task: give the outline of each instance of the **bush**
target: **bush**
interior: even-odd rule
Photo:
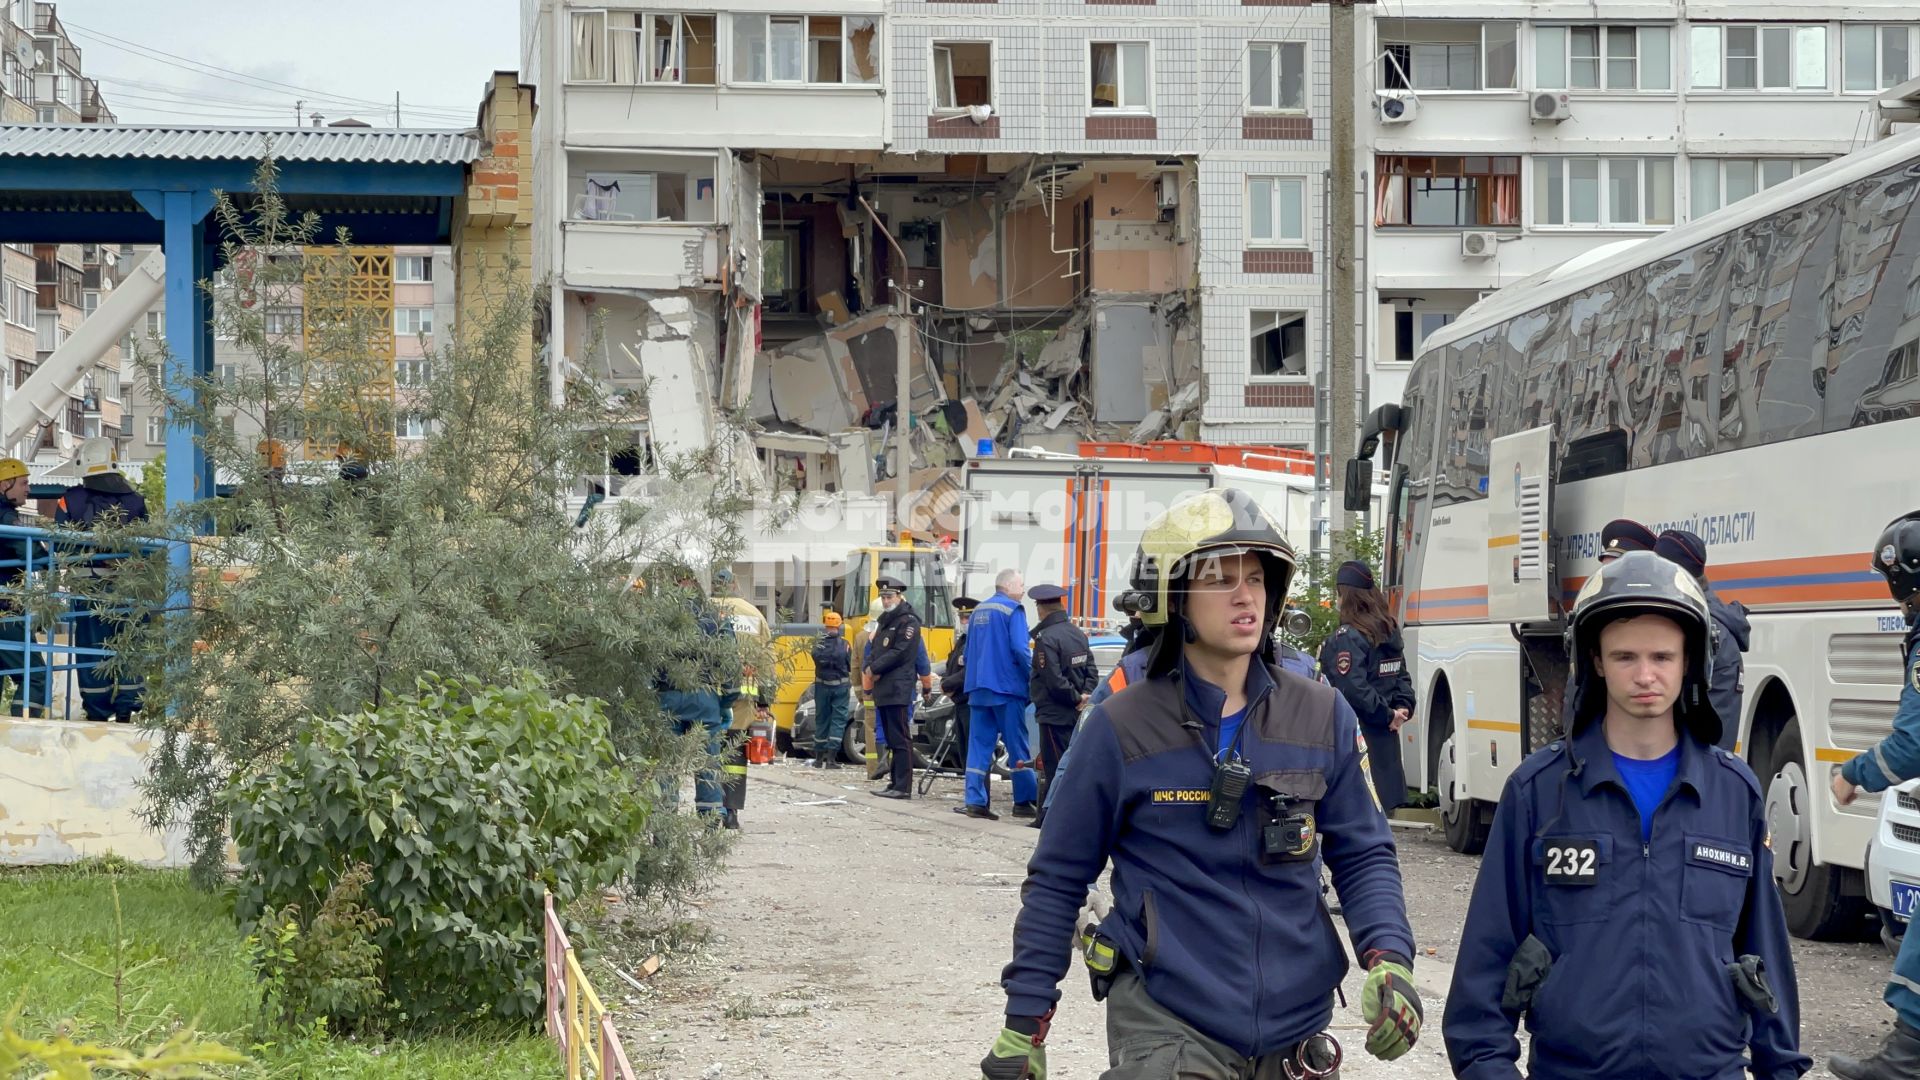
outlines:
[[[270,910],[295,905],[313,911],[336,885],[342,868],[362,863],[372,871],[365,887],[367,906],[387,922],[371,934],[383,957],[386,996],[403,1026],[446,1026],[481,1017],[528,1020],[539,1015],[542,999],[542,892],[548,889],[560,905],[616,881],[632,869],[649,810],[615,755],[598,700],[552,696],[538,677],[524,676],[510,686],[490,687],[471,680],[422,679],[416,695],[390,700],[378,710],[310,722],[281,760],[231,788],[225,800],[244,873],[235,914],[256,933]]]
[[[1316,657],[1323,642],[1335,632],[1340,624],[1338,612],[1335,575],[1339,565],[1349,558],[1363,562],[1373,570],[1377,582],[1384,582],[1382,568],[1385,538],[1385,531],[1360,532],[1356,530],[1348,538],[1349,554],[1336,558],[1313,556],[1302,562],[1294,581],[1291,601],[1312,619],[1312,629],[1293,645]]]
[[[311,920],[303,919],[299,904],[264,910],[246,944],[263,986],[262,1017],[287,1028],[310,1029],[317,1020],[336,1034],[363,1034],[379,1030],[385,998],[381,950],[374,937],[392,923],[363,907],[365,889],[371,879],[370,869],[358,863],[340,876]]]

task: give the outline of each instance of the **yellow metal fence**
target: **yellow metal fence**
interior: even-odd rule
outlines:
[[[544,907],[546,1022],[548,1033],[555,1040],[565,1061],[567,1080],[591,1077],[600,1080],[637,1080],[611,1018],[581,968],[576,955],[555,912],[551,894],[546,895]]]

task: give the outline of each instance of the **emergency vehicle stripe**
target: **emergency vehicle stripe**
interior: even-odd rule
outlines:
[[[1069,585],[1077,564],[1077,551],[1080,525],[1078,477],[1069,476],[1065,482],[1068,516],[1063,541],[1063,562],[1061,572],[1063,583]]]
[[[1109,503],[1111,479],[1103,476],[1099,482],[1099,494],[1097,505],[1094,556],[1091,566],[1091,579],[1094,583],[1092,603],[1086,617],[1092,620],[1104,620],[1107,610],[1107,593],[1105,571],[1108,559],[1108,547],[1109,543],[1107,510]]]

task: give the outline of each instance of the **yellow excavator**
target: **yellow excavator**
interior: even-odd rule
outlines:
[[[855,648],[853,682],[857,689],[865,627],[879,613],[878,580],[888,576],[906,583],[905,598],[922,620],[923,635],[930,661],[936,672],[951,650],[955,631],[951,589],[945,577],[945,564],[938,549],[908,537],[904,543],[852,549],[844,573],[821,588],[816,609],[808,612],[808,621],[789,623],[777,628],[774,646],[778,667],[778,688],[772,708],[776,726],[776,743],[782,752],[811,751],[811,734],[805,736],[806,745],[795,747],[793,737],[795,714],[803,700],[810,700],[813,683],[812,645],[823,628],[818,615],[829,609],[843,616],[842,633]],[[865,710],[857,695],[843,742],[843,756],[850,762],[864,759]]]

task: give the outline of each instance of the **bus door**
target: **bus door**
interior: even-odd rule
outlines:
[[[1563,639],[1561,584],[1551,536],[1554,444],[1551,424],[1492,440],[1489,459],[1487,569],[1489,618],[1509,624],[1521,649],[1519,693],[1526,719],[1522,731],[1522,753],[1528,753],[1560,737],[1568,668]]]

